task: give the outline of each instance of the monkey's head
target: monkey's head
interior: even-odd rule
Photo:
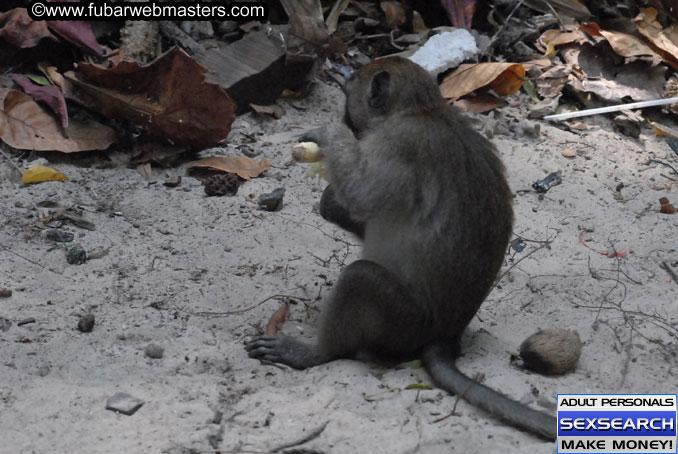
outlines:
[[[403,111],[416,112],[440,107],[446,104],[434,79],[420,66],[406,59],[399,57],[390,57],[377,60],[358,69],[346,83],[345,90],[347,97],[345,119],[348,126],[356,133],[366,130],[393,114]]]

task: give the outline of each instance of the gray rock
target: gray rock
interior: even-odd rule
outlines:
[[[644,119],[640,113],[631,111],[622,111],[622,113],[614,117],[614,122],[620,129],[623,134],[636,138],[638,138],[642,127],[644,123]]]
[[[130,416],[134,414],[145,402],[126,393],[117,393],[106,400],[106,409]]]
[[[95,322],[95,316],[92,314],[87,314],[80,317],[79,321],[77,326],[79,331],[86,333],[92,332]]]
[[[158,359],[163,357],[164,353],[164,348],[161,346],[157,344],[153,343],[149,343],[145,350],[145,355],[150,358]]]
[[[285,188],[278,188],[273,191],[269,193],[263,194],[259,196],[258,201],[259,206],[268,211],[278,211],[282,209],[283,203],[283,197],[285,193]]]

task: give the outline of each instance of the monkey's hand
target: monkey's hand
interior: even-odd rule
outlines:
[[[327,125],[309,131],[302,135],[299,139],[300,142],[315,142],[321,148],[323,153],[328,149],[336,148],[336,145],[352,139],[355,140],[352,131],[343,123]]]

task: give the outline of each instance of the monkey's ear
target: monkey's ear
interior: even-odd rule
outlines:
[[[370,91],[368,101],[371,108],[382,112],[386,107],[390,92],[391,76],[387,71],[380,71],[374,75],[371,81]]]

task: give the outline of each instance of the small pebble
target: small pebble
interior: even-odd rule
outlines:
[[[11,297],[13,293],[11,289],[7,288],[0,288],[0,297]]]
[[[674,205],[672,205],[667,197],[660,197],[659,201],[661,208],[660,207],[660,212],[666,214],[674,214],[676,211]]]
[[[80,245],[75,245],[68,250],[67,255],[67,262],[72,265],[79,265],[85,263],[87,260],[87,254],[85,250]]]
[[[134,414],[145,402],[126,393],[117,393],[106,400],[106,409],[130,416]]]
[[[285,193],[285,188],[280,187],[269,193],[263,194],[259,196],[258,201],[259,206],[265,210],[270,211],[278,211],[282,209],[283,205],[283,197]]]
[[[562,156],[569,158],[573,158],[577,156],[577,155],[576,151],[572,149],[567,148],[562,150]]]
[[[93,329],[95,322],[95,316],[92,314],[87,314],[82,316],[81,316],[78,322],[78,330],[84,333],[88,333],[93,331]]]
[[[164,354],[164,348],[161,346],[157,344],[153,343],[149,343],[145,350],[145,353],[147,357],[157,359],[162,358]]]
[[[163,182],[163,186],[170,187],[175,187],[181,184],[182,178],[181,180],[181,176],[176,176],[168,178]]]
[[[556,171],[558,172],[553,172],[543,179],[539,180],[532,184],[532,188],[538,193],[542,194],[547,192],[551,187],[559,185],[562,183],[562,171]]]

